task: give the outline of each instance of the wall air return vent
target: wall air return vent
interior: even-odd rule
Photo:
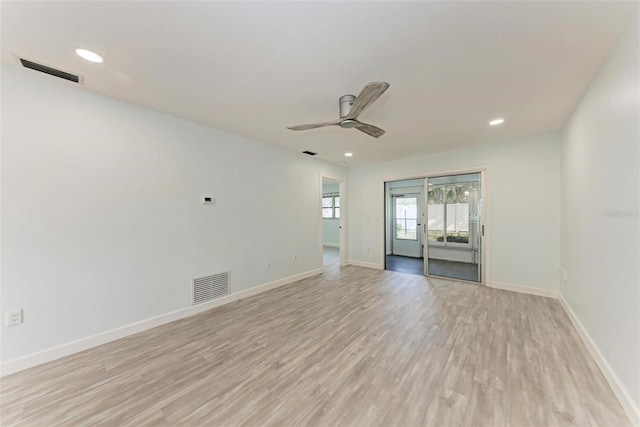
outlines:
[[[77,75],[60,70],[41,64],[22,58],[18,58],[21,65],[27,68],[69,81],[76,83],[82,83],[82,76]]]
[[[193,279],[192,292],[192,304],[194,305],[222,297],[230,294],[230,272],[224,272],[199,278]]]
[[[318,154],[315,152],[310,151],[307,150],[302,152],[302,153],[305,154],[312,156],[314,156]]]

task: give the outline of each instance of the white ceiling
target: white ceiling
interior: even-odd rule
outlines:
[[[2,2],[2,62],[17,67],[13,54],[83,75],[86,89],[299,152],[303,150],[317,151],[321,159],[353,165],[407,157],[416,154],[463,148],[559,130],[634,13],[638,13],[637,2],[250,2]],[[302,132],[287,131],[286,126],[332,120],[338,117],[337,97],[348,93],[357,94],[368,81],[389,81],[390,89],[359,119],[386,129],[387,134],[377,140],[358,131],[334,127]],[[74,55],[77,46],[93,50],[106,57],[103,64],[91,64]],[[499,115],[507,120],[502,127],[490,128],[487,121]],[[348,160],[342,154],[348,150],[355,154]]]

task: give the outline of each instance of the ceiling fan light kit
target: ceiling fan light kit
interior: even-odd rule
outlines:
[[[353,95],[345,95],[339,98],[339,110],[340,118],[332,121],[320,123],[303,125],[288,127],[288,129],[296,131],[305,130],[329,126],[339,126],[345,129],[355,128],[375,138],[382,136],[385,132],[384,130],[375,126],[361,122],[357,120],[358,116],[367,108],[377,100],[389,87],[389,83],[383,82],[373,82],[366,85],[357,97]]]

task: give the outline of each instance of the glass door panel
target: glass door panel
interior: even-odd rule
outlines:
[[[444,202],[445,198],[445,190],[444,186],[428,187],[427,226],[427,236],[428,244],[435,245],[444,244],[445,206]]]
[[[421,199],[420,194],[405,194],[401,195],[392,195],[392,211],[393,219],[392,226],[393,240],[392,251],[394,255],[413,257],[420,258],[422,255],[422,249],[420,223],[420,207]]]
[[[427,251],[428,255],[425,260],[425,269],[429,275],[476,282],[481,282],[481,271],[480,252],[482,240],[480,234],[481,229],[480,222],[480,172],[475,174],[455,175],[427,178],[427,185]]]
[[[394,203],[396,226],[395,230],[396,234],[396,239],[413,240],[417,240],[418,207],[418,200],[417,196],[394,197]]]

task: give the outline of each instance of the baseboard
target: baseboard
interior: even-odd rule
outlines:
[[[569,304],[561,293],[559,293],[559,302],[567,314],[573,325],[578,332],[588,350],[603,374],[631,422],[635,426],[640,426],[640,411],[634,402],[632,398],[601,352],[598,347],[582,324],[577,316]]]
[[[321,245],[329,247],[334,247],[338,248],[341,246],[337,243],[333,243],[323,242],[323,244]]]
[[[316,269],[280,279],[237,292],[227,296],[205,303],[181,309],[133,323],[101,333],[37,352],[5,362],[0,365],[0,377],[14,373],[67,356],[119,339],[165,324],[178,320],[245,298],[294,282],[320,274],[323,269]]]
[[[558,297],[558,292],[554,290],[549,290],[545,289],[526,286],[518,285],[502,282],[493,281],[488,283],[488,287],[498,289],[511,291],[528,294],[540,296],[557,299]]]
[[[381,270],[385,268],[380,264],[361,261],[355,260],[348,260],[348,264],[351,265],[368,268],[377,269]]]
[[[560,303],[588,350],[594,360],[603,374],[631,422],[635,426],[640,426],[640,412],[632,398],[607,361],[562,294],[557,291],[543,289],[511,284],[502,282],[490,282],[489,287],[511,291],[535,295],[558,299]]]

